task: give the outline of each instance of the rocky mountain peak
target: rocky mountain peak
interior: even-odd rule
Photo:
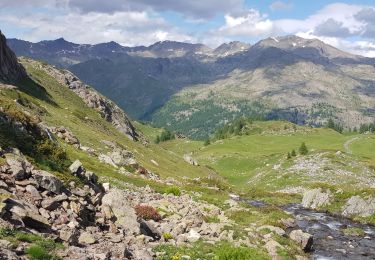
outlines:
[[[358,56],[342,51],[318,39],[308,39],[304,38],[294,35],[289,35],[285,36],[275,37],[270,37],[260,41],[253,46],[256,48],[268,48],[273,47],[288,51],[308,59],[314,59],[318,57],[316,56],[321,56],[321,58],[331,59],[338,58],[347,58],[354,59],[358,58]]]
[[[233,41],[231,42],[222,44],[214,50],[214,54],[218,55],[219,56],[225,56],[235,54],[235,53],[244,51],[248,50],[251,46],[250,44],[237,41]]]
[[[23,67],[19,64],[15,55],[13,52],[7,45],[5,36],[0,32],[0,81],[7,82],[14,82],[19,80],[24,77],[26,77],[26,73]]]

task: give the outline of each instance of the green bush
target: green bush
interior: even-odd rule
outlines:
[[[175,186],[171,186],[171,187],[166,188],[165,193],[170,194],[172,194],[176,196],[180,196],[181,195],[181,191],[179,187]]]
[[[165,240],[167,241],[174,238],[173,237],[170,233],[163,233],[162,235]]]
[[[49,140],[48,138],[37,143],[34,156],[37,162],[38,163],[43,165],[52,170],[59,171],[64,171],[70,164],[70,162],[65,151],[55,143]]]
[[[305,155],[309,152],[308,151],[306,144],[303,142],[299,148],[299,152],[301,155]]]

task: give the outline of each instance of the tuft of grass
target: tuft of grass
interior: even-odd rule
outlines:
[[[0,238],[8,241],[12,243],[15,248],[20,242],[28,243],[30,246],[25,252],[31,260],[56,260],[60,258],[55,255],[54,252],[57,249],[63,248],[63,245],[58,243],[51,239],[44,238],[38,235],[24,232],[9,228],[0,228]]]
[[[179,187],[175,186],[172,186],[165,189],[165,191],[166,194],[173,194],[175,196],[179,196],[181,195],[181,191]]]
[[[353,227],[349,227],[347,228],[342,230],[345,235],[356,236],[364,236],[365,234],[365,232],[360,228]]]
[[[26,250],[26,254],[28,255],[30,260],[56,260],[61,259],[61,258],[57,256],[50,253],[49,253],[48,249],[45,248],[39,245],[34,245],[32,246]]]
[[[253,259],[257,259],[261,260],[265,259],[269,259],[269,257],[265,252],[261,251],[258,249],[246,247],[235,247],[228,243],[223,243],[214,251],[215,257],[216,259],[221,260],[236,260]]]

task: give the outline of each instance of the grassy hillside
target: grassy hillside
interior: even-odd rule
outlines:
[[[81,145],[93,148],[99,152],[106,152],[106,148],[102,142],[103,140],[115,142],[127,149],[135,152],[136,160],[145,167],[158,174],[163,178],[172,176],[178,179],[183,176],[195,177],[208,175],[206,169],[191,166],[178,157],[153,144],[145,146],[139,142],[133,142],[115,129],[110,123],[105,120],[94,110],[87,107],[77,95],[60,84],[45,72],[41,67],[46,66],[40,63],[36,63],[25,59],[21,61],[30,75],[32,80],[25,80],[18,84],[18,89],[8,89],[0,88],[1,98],[12,103],[14,110],[25,111],[40,118],[47,126],[63,126],[69,129],[79,140]],[[83,151],[61,142],[60,145],[67,152],[68,156],[71,160],[80,159],[87,168],[103,176],[123,179],[124,177],[119,174],[115,168],[98,162],[97,158],[89,156],[86,152]],[[154,160],[158,165],[150,161]],[[19,100],[15,103],[13,100]],[[0,145],[4,145],[3,141]]]
[[[331,129],[301,127],[282,121],[269,121],[267,122],[254,122],[246,127],[251,130],[247,134],[214,141],[209,145],[205,147],[201,141],[186,141],[176,140],[160,144],[167,150],[171,150],[180,155],[189,153],[201,164],[213,169],[225,179],[231,186],[233,190],[246,196],[268,201],[274,203],[284,203],[300,200],[304,189],[318,187],[329,188],[335,191],[341,190],[342,195],[336,198],[338,204],[331,206],[331,210],[336,211],[343,199],[355,194],[364,195],[375,194],[375,155],[372,148],[375,144],[375,135],[341,134]],[[306,143],[309,153],[304,155],[299,154],[299,148],[302,142]],[[291,152],[295,150],[297,155],[288,159],[287,154]],[[284,193],[295,194],[295,196],[289,197]]]

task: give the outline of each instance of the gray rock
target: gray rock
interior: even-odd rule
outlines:
[[[342,210],[343,210],[342,215],[347,216],[352,216],[357,215],[363,217],[368,217],[375,213],[375,198],[370,198],[366,200],[362,198],[359,196],[352,196],[347,202],[344,206]]]
[[[201,236],[198,232],[193,229],[191,229],[188,234],[187,236],[187,240],[190,242],[194,242],[198,241],[201,237]]]
[[[63,185],[63,183],[56,177],[50,173],[48,172],[39,170],[39,171],[33,171],[34,177],[39,186],[43,188],[56,194],[59,194]]]
[[[9,169],[12,175],[15,179],[16,180],[23,180],[29,177],[31,172],[32,166],[23,156],[12,154],[6,154],[6,161],[9,166]]]
[[[45,209],[51,211],[52,211],[58,208],[59,205],[58,201],[57,201],[52,198],[48,198],[44,199],[41,203],[41,206]]]
[[[91,234],[87,232],[84,232],[80,234],[78,239],[78,243],[81,244],[93,244],[97,242],[95,238]]]
[[[42,198],[42,197],[38,191],[35,187],[31,185],[27,185],[25,189],[28,193],[30,193],[32,197],[36,200],[41,200]]]
[[[270,256],[273,257],[277,257],[278,255],[278,253],[277,253],[279,250],[284,248],[283,246],[276,241],[272,240],[270,240],[265,243],[264,247],[267,251]]]
[[[20,220],[24,223],[24,225],[30,228],[34,229],[38,231],[45,231],[50,229],[50,226],[48,220],[40,215],[37,209],[34,205],[29,204],[25,202],[9,198],[3,201],[5,204],[5,208],[12,214],[13,218]]]
[[[294,240],[295,241],[300,244],[301,248],[306,252],[307,252],[311,251],[313,244],[313,237],[311,234],[307,233],[305,233],[301,230],[293,230],[289,235],[290,239]]]
[[[329,205],[332,196],[330,191],[328,190],[324,193],[321,188],[317,188],[319,189],[314,189],[306,191],[303,196],[302,203],[302,205],[306,208],[316,209],[326,205]]]
[[[0,248],[11,249],[12,247],[12,243],[6,240],[0,240]]]
[[[114,188],[104,195],[102,199],[102,205],[106,205],[110,206],[113,212],[117,219],[115,223],[123,228],[127,232],[131,234],[140,234],[140,225],[137,220],[137,216],[134,209],[129,204],[127,200],[127,195],[123,191]]]
[[[22,65],[18,63],[16,55],[13,52],[7,45],[5,36],[0,32],[0,81],[3,81],[11,83],[16,82],[21,79],[27,77],[26,71],[25,70]]]
[[[77,245],[78,243],[78,238],[80,237],[79,232],[76,228],[71,229],[66,227],[59,231],[59,235],[60,239],[66,242],[70,245]]]
[[[141,222],[140,220],[140,227],[141,233],[147,236],[149,236],[155,239],[155,240],[159,240],[161,238],[161,234],[157,228],[156,229],[155,222],[153,221],[146,221],[142,220]]]
[[[21,259],[16,253],[11,251],[11,250],[4,248],[0,246],[0,259],[13,260],[17,260]]]
[[[77,160],[73,162],[71,166],[70,164],[69,171],[73,174],[79,174],[83,171],[83,167],[81,162],[78,160]]]

